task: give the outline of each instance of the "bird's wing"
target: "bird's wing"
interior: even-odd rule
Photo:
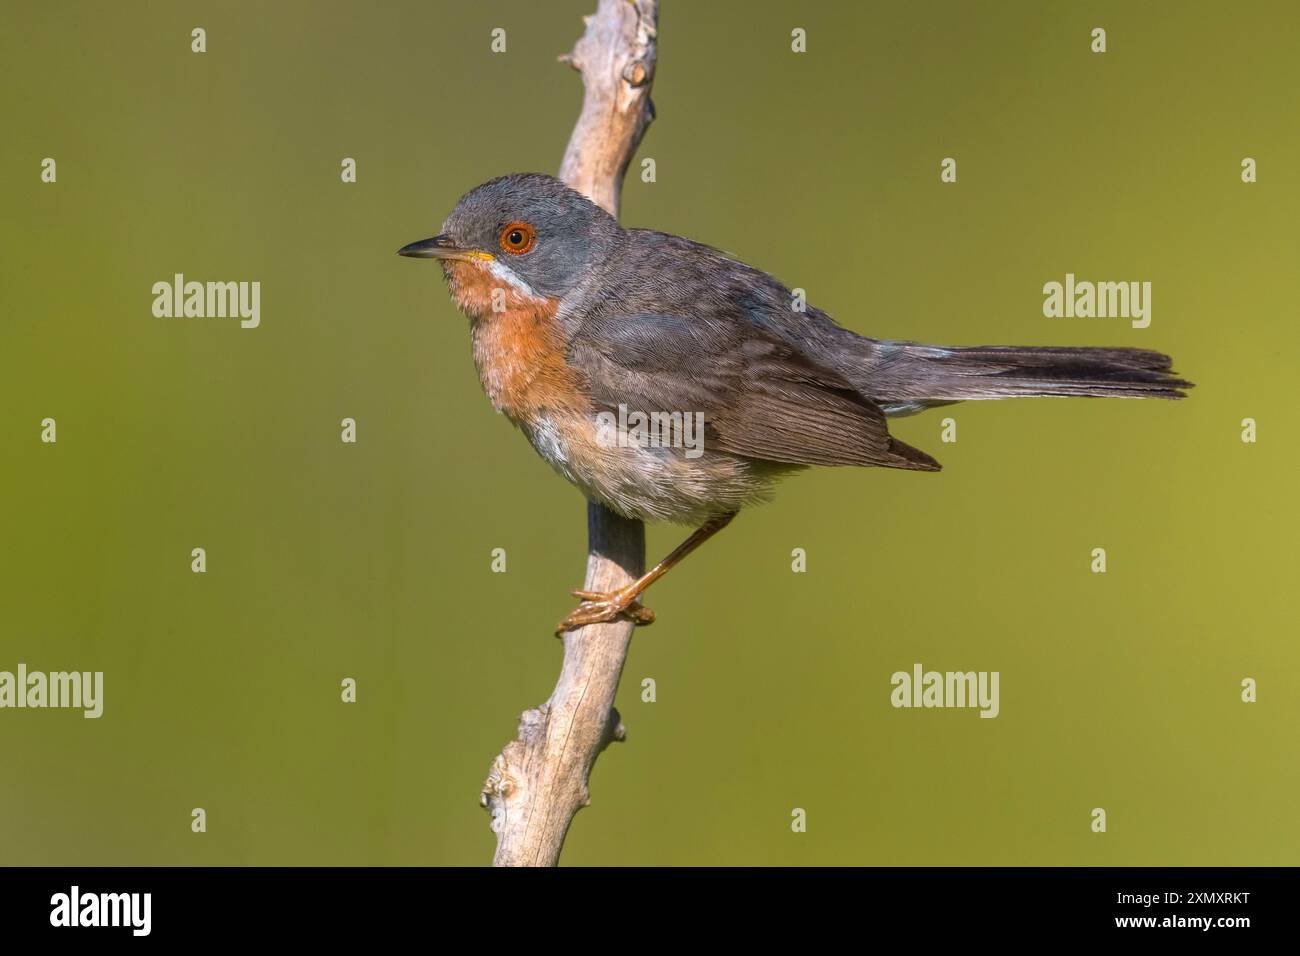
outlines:
[[[737,455],[781,463],[819,465],[874,465],[915,470],[938,471],[939,464],[924,453],[890,437],[882,409],[858,393],[835,373],[818,367],[783,340],[748,324],[717,319],[647,314],[589,316],[569,344],[570,360],[588,375],[592,402],[597,411],[616,411],[621,403],[630,411],[704,413],[706,446]]]

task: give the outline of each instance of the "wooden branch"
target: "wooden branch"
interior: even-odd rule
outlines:
[[[612,741],[624,739],[624,729],[613,702],[635,625],[620,620],[564,633],[563,661],[558,683],[547,702],[521,714],[517,736],[493,762],[479,800],[491,815],[491,827],[497,835],[495,866],[555,866],[571,821],[578,810],[589,803],[588,780],[597,755]],[[585,18],[586,30],[569,55],[560,58],[582,73],[585,100],[561,164],[560,177],[617,217],[623,176],[654,113],[649,93],[655,67],[658,0],[599,0],[597,12]],[[610,591],[634,580],[645,570],[644,524],[619,516],[598,504],[588,503],[589,552],[584,590]]]
[[[569,54],[560,58],[582,73],[585,92],[582,111],[572,133],[560,169],[560,178],[614,215],[618,216],[620,191],[626,169],[655,112],[649,95],[655,67],[656,49],[657,0],[600,0],[597,12],[583,19],[588,29]]]

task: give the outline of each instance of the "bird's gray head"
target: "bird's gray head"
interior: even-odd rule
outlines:
[[[587,268],[604,254],[619,230],[616,220],[597,205],[552,176],[532,173],[498,177],[466,193],[444,223],[440,235],[401,248],[399,255],[441,259],[446,265],[459,261],[478,262],[496,272],[501,267],[539,296],[561,298],[578,283]]]

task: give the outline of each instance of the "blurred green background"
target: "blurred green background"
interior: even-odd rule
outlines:
[[[567,864],[1294,864],[1300,861],[1300,649],[1295,629],[1297,264],[1300,259],[1300,66],[1295,3],[664,3],[653,124],[624,190],[624,222],[690,235],[769,270],[855,331],[946,344],[1125,344],[1168,351],[1198,387],[1185,403],[1050,401],[971,404],[896,422],[894,432],[942,460],[941,475],[825,469],[797,477],[649,593],[660,623],[637,632],[619,698],[630,739],[601,757],[563,857]],[[486,403],[471,361],[467,328],[435,267],[394,256],[399,245],[432,234],[461,193],[492,175],[557,167],[581,99],[580,78],[559,64],[595,2],[418,3],[11,3],[1,38],[0,474],[3,485],[0,668],[104,670],[106,714],[0,710],[0,862],[12,864],[486,864],[495,842],[476,797],[490,761],[555,682],[561,647],[549,634],[583,577],[584,503]],[[891,709],[889,675],[920,661],[926,668],[1001,672],[1001,715]],[[235,320],[154,318],[150,285],[178,271],[193,279],[262,281],[262,327],[242,331]],[[1042,285],[1070,272],[1082,279],[1152,281],[1153,323],[1042,317]],[[686,533],[668,525],[649,532],[652,561]],[[1091,548],[1108,549],[1109,573],[1089,573]],[[942,157],[958,159],[958,183],[939,183]],[[1092,27],[1108,29],[1108,53],[1089,52]],[[340,183],[341,158],[358,160],[358,183]],[[958,443],[940,443],[941,418],[958,420]],[[1244,156],[1259,161],[1259,183],[1239,181]],[[58,419],[58,444],[39,442],[44,417]],[[1242,678],[1259,681],[1259,703],[1240,702]],[[339,441],[341,418],[358,420],[357,444]],[[1090,832],[1091,808],[1108,810],[1108,833]],[[359,681],[358,704],[338,699],[345,676]],[[1258,444],[1240,442],[1245,416],[1259,420]],[[190,832],[191,808],[207,809],[208,833]],[[207,574],[190,573],[193,547],[207,548]],[[40,182],[42,158],[57,159],[58,183]],[[491,549],[507,549],[508,573],[491,573]],[[657,160],[657,183],[635,175],[644,156]],[[193,27],[207,29],[207,53],[189,51]],[[790,52],[792,28],[807,29],[808,52]],[[507,53],[489,51],[494,27],[507,30]],[[794,547],[807,549],[807,573],[791,573]],[[790,831],[794,807],[808,811],[807,833]],[[642,679],[657,681],[657,702],[641,702]]]

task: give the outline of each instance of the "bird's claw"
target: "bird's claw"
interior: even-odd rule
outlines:
[[[621,616],[630,619],[637,625],[649,625],[655,621],[655,612],[621,591],[601,592],[578,590],[572,594],[584,602],[557,626],[556,635],[560,636],[566,631],[593,624],[610,622]]]

